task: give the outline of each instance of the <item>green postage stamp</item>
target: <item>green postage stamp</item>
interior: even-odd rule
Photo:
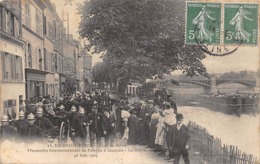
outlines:
[[[186,40],[186,44],[200,44],[204,43],[215,44],[220,44],[220,39],[221,17],[221,3],[203,3],[191,2],[187,2],[186,11]]]
[[[242,45],[257,45],[258,37],[258,5],[256,4],[233,4],[226,3],[228,4],[224,4],[224,32],[225,30],[224,37],[224,44],[233,44],[238,42]]]
[[[185,44],[197,44],[220,45],[241,45],[254,46],[258,45],[258,4],[252,3],[216,3],[204,2],[188,1],[186,5],[186,19]]]

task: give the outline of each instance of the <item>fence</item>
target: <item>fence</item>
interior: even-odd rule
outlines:
[[[193,122],[189,122],[188,126],[191,134],[195,149],[201,152],[209,163],[212,164],[260,164],[260,161],[257,160],[257,157],[253,156],[254,155],[247,154],[239,150],[237,146],[229,145],[222,145],[221,139],[217,138],[210,134],[209,133],[206,129],[200,126]]]

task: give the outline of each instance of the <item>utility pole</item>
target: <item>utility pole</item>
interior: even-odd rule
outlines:
[[[62,9],[62,20],[63,22],[67,21],[67,29],[66,27],[67,31],[67,37],[68,35],[67,45],[69,42],[69,15],[67,12],[67,17],[68,18],[64,19],[64,9]],[[66,33],[65,34],[66,36]]]

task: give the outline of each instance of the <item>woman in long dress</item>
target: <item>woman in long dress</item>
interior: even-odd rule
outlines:
[[[160,114],[159,113],[159,109],[156,107],[155,106],[154,112],[151,116],[151,121],[149,125],[150,128],[149,133],[150,133],[149,136],[149,147],[154,148],[155,146],[155,141],[157,129],[156,126],[158,123],[159,118]]]
[[[157,149],[160,150],[161,154],[164,155],[165,151],[165,130],[166,126],[164,122],[164,112],[160,111],[159,121],[157,125],[157,128],[155,140],[155,144],[157,145]]]
[[[207,6],[203,5],[202,9],[198,15],[194,18],[192,22],[193,24],[197,25],[198,30],[198,34],[196,36],[198,40],[198,41],[202,41],[209,40],[210,43],[212,39],[212,37],[214,34],[213,32],[209,31],[206,27],[206,18],[209,18],[210,20],[214,20],[216,19],[212,17],[208,14],[212,13],[211,11],[207,10],[206,11],[206,7]]]
[[[251,34],[246,31],[245,32],[244,25],[244,19],[251,21],[252,21],[254,20],[246,16],[251,13],[247,11],[241,6],[239,9],[239,10],[236,14],[232,19],[230,22],[231,25],[235,25],[235,31],[236,29],[235,35],[235,39],[238,40],[244,40],[248,42],[249,42],[251,35]]]

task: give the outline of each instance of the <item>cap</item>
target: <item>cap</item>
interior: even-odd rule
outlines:
[[[163,104],[165,108],[170,108],[171,106],[172,105],[168,102],[166,102]]]
[[[76,107],[73,105],[71,108],[72,113],[73,112],[76,112]]]
[[[184,118],[183,115],[184,114],[180,114],[180,113],[176,115],[176,119],[179,120]]]
[[[1,121],[4,122],[8,122],[8,116],[4,114]]]
[[[34,120],[35,118],[35,117],[31,112],[27,117],[28,120]]]
[[[19,116],[24,116],[25,115],[24,111],[20,111],[19,114]]]
[[[43,113],[43,110],[40,106],[39,108],[38,106],[36,114],[37,113]]]
[[[65,109],[64,105],[62,105],[58,108],[62,109]]]
[[[99,102],[95,101],[94,100],[93,105],[97,105],[96,106],[99,104],[97,103]]]
[[[79,108],[79,113],[84,114],[85,112],[84,108],[82,107]]]

